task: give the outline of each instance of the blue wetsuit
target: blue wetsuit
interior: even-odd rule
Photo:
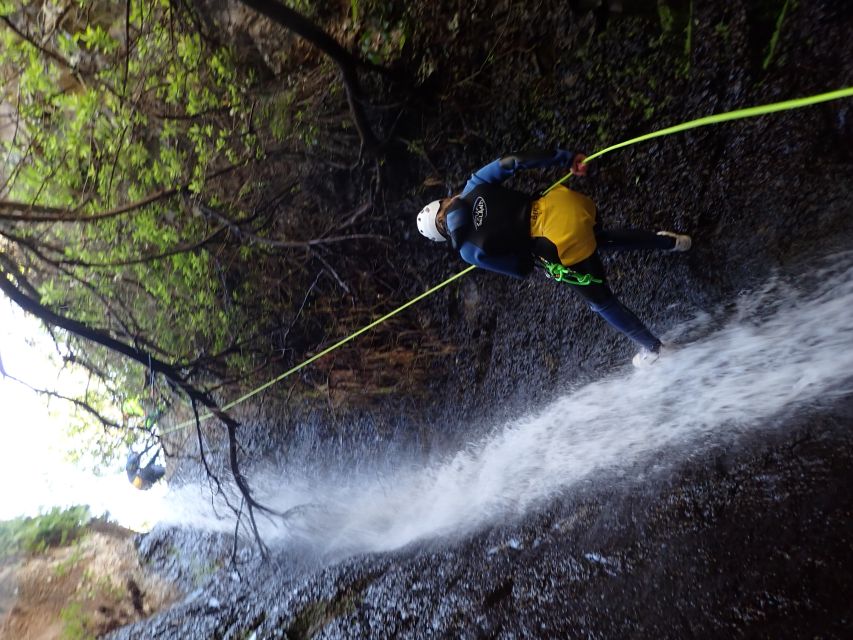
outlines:
[[[572,152],[558,149],[554,151],[523,153],[511,155],[491,162],[473,173],[467,182],[460,195],[463,199],[470,194],[479,186],[489,184],[498,185],[521,169],[542,168],[570,165],[574,156]],[[469,241],[462,241],[455,247],[466,262],[488,270],[522,279],[533,270],[533,262],[529,247],[522,251],[499,254],[491,253]],[[446,222],[448,231],[452,236],[457,235],[466,227],[470,225],[470,212],[463,207],[449,211]]]
[[[499,251],[490,250],[485,242],[471,241],[473,228],[477,225],[476,211],[472,211],[471,197],[487,185],[498,185],[521,169],[540,168],[570,165],[575,154],[564,149],[515,154],[493,161],[473,173],[460,194],[460,200],[447,212],[446,225],[454,247],[466,262],[491,271],[523,279],[533,270],[535,255],[551,262],[561,262],[560,253],[548,237],[530,238],[530,206],[526,211],[527,226],[526,237],[513,244],[507,244],[511,249]],[[605,272],[597,250],[672,250],[675,239],[650,232],[635,230],[605,231],[596,223],[589,232],[594,235],[594,242],[584,258],[565,265],[582,274],[590,274],[602,282],[585,285],[569,285],[582,296],[591,308],[616,329],[640,346],[657,352],[662,344],[633,313],[619,302],[607,285]],[[521,206],[517,193],[506,188],[505,196],[508,201],[515,198],[513,206]],[[500,200],[500,192],[496,194],[492,187],[492,201]],[[528,197],[531,204],[537,197]]]
[[[141,458],[147,451],[147,449],[141,453],[129,452],[126,464],[126,471],[128,479],[135,488],[143,490],[148,490],[162,478],[165,476],[166,470],[163,466],[156,464],[155,461],[159,452],[159,448],[146,466],[141,466]]]

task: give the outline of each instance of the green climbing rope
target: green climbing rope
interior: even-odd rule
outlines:
[[[584,162],[588,162],[614,150],[655,138],[660,137],[695,128],[740,119],[749,118],[776,112],[801,108],[824,102],[853,96],[853,86],[830,92],[708,116],[646,134],[605,148],[587,157]],[[301,369],[352,340],[475,269],[475,266],[470,266],[374,321],[347,337],[339,341],[250,392],[223,406],[222,410],[228,410],[295,373]],[[548,263],[550,267],[546,266],[546,272],[556,280],[582,286],[601,281],[588,274],[580,274],[562,265]],[[172,433],[191,426],[196,421],[190,420],[163,431],[162,434]],[[573,174],[569,173],[549,187],[543,194],[547,193],[567,180]],[[199,420],[206,420],[214,416],[210,413],[204,413]]]
[[[326,348],[257,388],[222,406],[223,411],[230,409],[279,382],[326,355],[394,316],[475,269],[476,267],[472,265],[398,307],[365,326],[343,339]],[[183,429],[195,423],[194,419],[179,424],[160,433],[165,434]],[[210,413],[206,413],[200,416],[200,420],[206,420],[214,416]]]
[[[741,109],[729,112],[704,117],[666,128],[625,141],[605,148],[587,157],[584,164],[614,150],[656,138],[692,129],[733,120],[755,117],[771,113],[801,108],[824,102],[853,96],[853,86],[833,91],[796,99]],[[568,179],[573,174],[569,173],[549,187],[543,194],[548,193]]]

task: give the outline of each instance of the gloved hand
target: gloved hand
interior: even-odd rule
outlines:
[[[572,161],[571,173],[576,176],[586,176],[588,169],[588,165],[583,162],[587,156],[581,153],[576,153]]]

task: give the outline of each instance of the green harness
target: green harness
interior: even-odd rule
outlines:
[[[583,286],[587,286],[591,284],[602,284],[603,280],[595,277],[590,274],[583,274],[575,271],[559,263],[553,263],[539,257],[540,264],[545,271],[546,276],[558,282],[562,282],[573,285]]]

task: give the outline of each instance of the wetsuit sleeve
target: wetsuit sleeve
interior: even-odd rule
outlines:
[[[498,273],[521,279],[525,278],[533,269],[533,262],[532,257],[512,254],[494,255],[488,255],[482,249],[470,242],[465,242],[459,249],[460,255],[467,263]]]
[[[140,464],[141,454],[138,454],[131,452],[128,456],[126,464],[126,471],[135,471],[139,468]]]
[[[126,473],[129,481],[132,482],[136,476],[139,469],[140,464],[140,454],[130,453],[127,460],[126,467]]]
[[[140,476],[146,484],[150,485],[154,484],[164,477],[166,472],[165,467],[153,463],[150,463],[140,471]]]
[[[461,194],[463,197],[479,185],[486,184],[497,184],[514,175],[516,171],[528,169],[570,165],[574,156],[573,152],[562,149],[551,149],[547,150],[534,150],[507,155],[484,166],[473,173],[467,182]]]

